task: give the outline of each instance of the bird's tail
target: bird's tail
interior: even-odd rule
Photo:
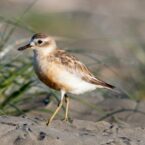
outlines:
[[[116,87],[103,81],[100,81],[99,83],[98,81],[96,85],[102,87],[100,88],[113,89]]]
[[[105,87],[109,89],[114,89],[116,87],[107,83],[105,83]]]
[[[115,88],[116,87],[103,81],[95,78],[91,78],[90,82],[93,84],[97,85],[98,88],[102,88],[111,89],[111,90]]]

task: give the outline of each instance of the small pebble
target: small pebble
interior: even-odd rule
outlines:
[[[42,140],[46,137],[46,133],[44,132],[40,132],[39,134],[39,138],[37,139]]]

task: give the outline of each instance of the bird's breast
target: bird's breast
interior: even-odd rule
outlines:
[[[57,90],[60,90],[59,86],[55,83],[53,73],[53,69],[51,63],[52,62],[49,62],[46,58],[42,58],[36,57],[35,56],[33,64],[35,72],[40,80],[45,84],[50,87]]]
[[[60,79],[60,74],[61,68],[59,68],[58,64],[54,63],[56,62],[48,59],[49,58],[43,58],[38,57],[34,58],[34,69],[39,79],[48,86],[54,89],[59,90],[63,89],[68,90],[69,90],[69,86],[68,86],[65,84],[64,84],[62,80],[63,78],[60,80],[59,77]]]

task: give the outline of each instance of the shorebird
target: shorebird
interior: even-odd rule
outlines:
[[[20,51],[29,48],[33,49],[34,54],[33,59],[34,57],[34,69],[39,79],[45,84],[49,87],[59,91],[61,92],[61,96],[59,105],[58,106],[48,121],[47,124],[48,126],[52,121],[61,108],[62,107],[64,98],[65,98],[66,103],[66,107],[64,120],[66,121],[68,120],[69,98],[67,94],[67,93],[76,94],[74,95],[82,94],[86,92],[95,90],[97,88],[103,88],[112,89],[115,87],[95,77],[84,64],[75,57],[64,50],[58,48],[54,39],[46,34],[40,33],[36,33],[38,34],[34,34],[28,44],[17,49]]]

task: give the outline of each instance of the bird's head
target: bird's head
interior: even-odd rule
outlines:
[[[45,34],[41,33],[36,33],[38,34],[34,34],[30,40],[29,43],[23,46],[18,48],[19,51],[26,50],[24,49],[30,48],[34,50],[34,51],[48,53],[46,52],[50,52],[56,49],[56,44],[55,40],[51,37]]]

